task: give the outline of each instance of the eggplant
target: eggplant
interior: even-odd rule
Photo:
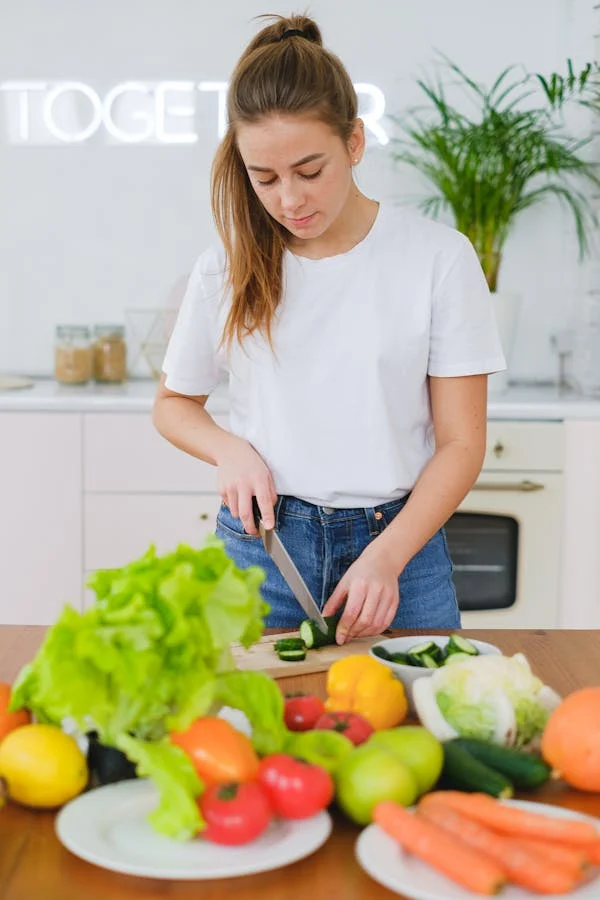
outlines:
[[[87,733],[88,741],[87,760],[92,784],[98,786],[136,778],[136,765],[128,759],[124,753],[117,748],[102,744],[99,740],[96,732]]]

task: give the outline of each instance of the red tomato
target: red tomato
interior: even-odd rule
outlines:
[[[328,806],[334,795],[334,783],[330,774],[321,766],[309,763],[285,754],[275,754],[263,758],[260,765],[258,778],[268,794],[271,805],[276,814],[289,819],[301,819],[313,816]]]
[[[230,845],[238,845],[247,843],[255,839],[265,830],[272,818],[272,812],[267,794],[258,782],[248,782],[240,784],[213,785],[206,790],[199,799],[200,810],[207,824],[206,828],[201,833],[201,837],[219,844]]]
[[[318,718],[324,713],[325,709],[323,701],[314,695],[306,694],[298,694],[296,695],[288,695],[285,700],[284,713],[284,720],[287,727],[293,731],[304,731],[312,729]]]
[[[364,717],[357,713],[342,711],[325,712],[316,722],[314,728],[317,730],[331,730],[339,732],[349,739],[356,747],[366,741],[374,731],[373,726]]]

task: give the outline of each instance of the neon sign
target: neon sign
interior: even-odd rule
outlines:
[[[225,134],[227,81],[162,81],[158,82],[128,81],[113,85],[102,98],[92,86],[80,81],[55,82],[15,80],[0,83],[0,92],[4,99],[6,140],[13,145],[57,146],[83,144],[100,132],[107,144],[190,145],[199,141],[198,118],[212,113],[199,108],[198,94],[216,94],[216,132],[219,139]],[[388,144],[389,138],[381,122],[385,111],[385,99],[382,91],[371,83],[356,83],[355,87],[359,100],[359,113],[370,136],[382,145]]]

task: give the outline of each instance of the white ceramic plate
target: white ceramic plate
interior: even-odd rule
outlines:
[[[63,807],[56,818],[56,832],[61,843],[75,855],[98,866],[125,874],[170,879],[211,879],[226,878],[261,872],[281,867],[312,854],[326,841],[331,831],[331,819],[326,811],[306,820],[275,820],[259,839],[239,847],[224,847],[198,838],[184,842],[175,841],[156,833],[147,822],[146,816],[156,805],[159,793],[149,779],[135,779],[94,789],[76,798]]]
[[[473,900],[477,895],[463,888],[406,852],[377,825],[373,824],[363,830],[356,843],[355,851],[359,863],[372,878],[391,890],[413,900]],[[600,820],[555,806],[525,801],[510,801],[504,801],[504,803],[551,816],[587,820],[600,827]],[[598,900],[600,896],[600,879],[596,879],[567,894],[553,895],[554,900]],[[539,895],[520,887],[507,885],[500,894],[503,900],[532,900]]]

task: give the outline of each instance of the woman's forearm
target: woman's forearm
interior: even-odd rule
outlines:
[[[406,504],[386,529],[372,544],[373,549],[384,553],[389,560],[393,560],[399,575],[411,559],[453,514],[478,477],[483,461],[483,453],[479,447],[471,447],[460,441],[450,441],[437,451],[423,470]]]
[[[157,397],[153,411],[153,423],[160,434],[173,445],[200,460],[216,466],[239,439],[218,425],[201,403],[186,397],[169,395]]]

